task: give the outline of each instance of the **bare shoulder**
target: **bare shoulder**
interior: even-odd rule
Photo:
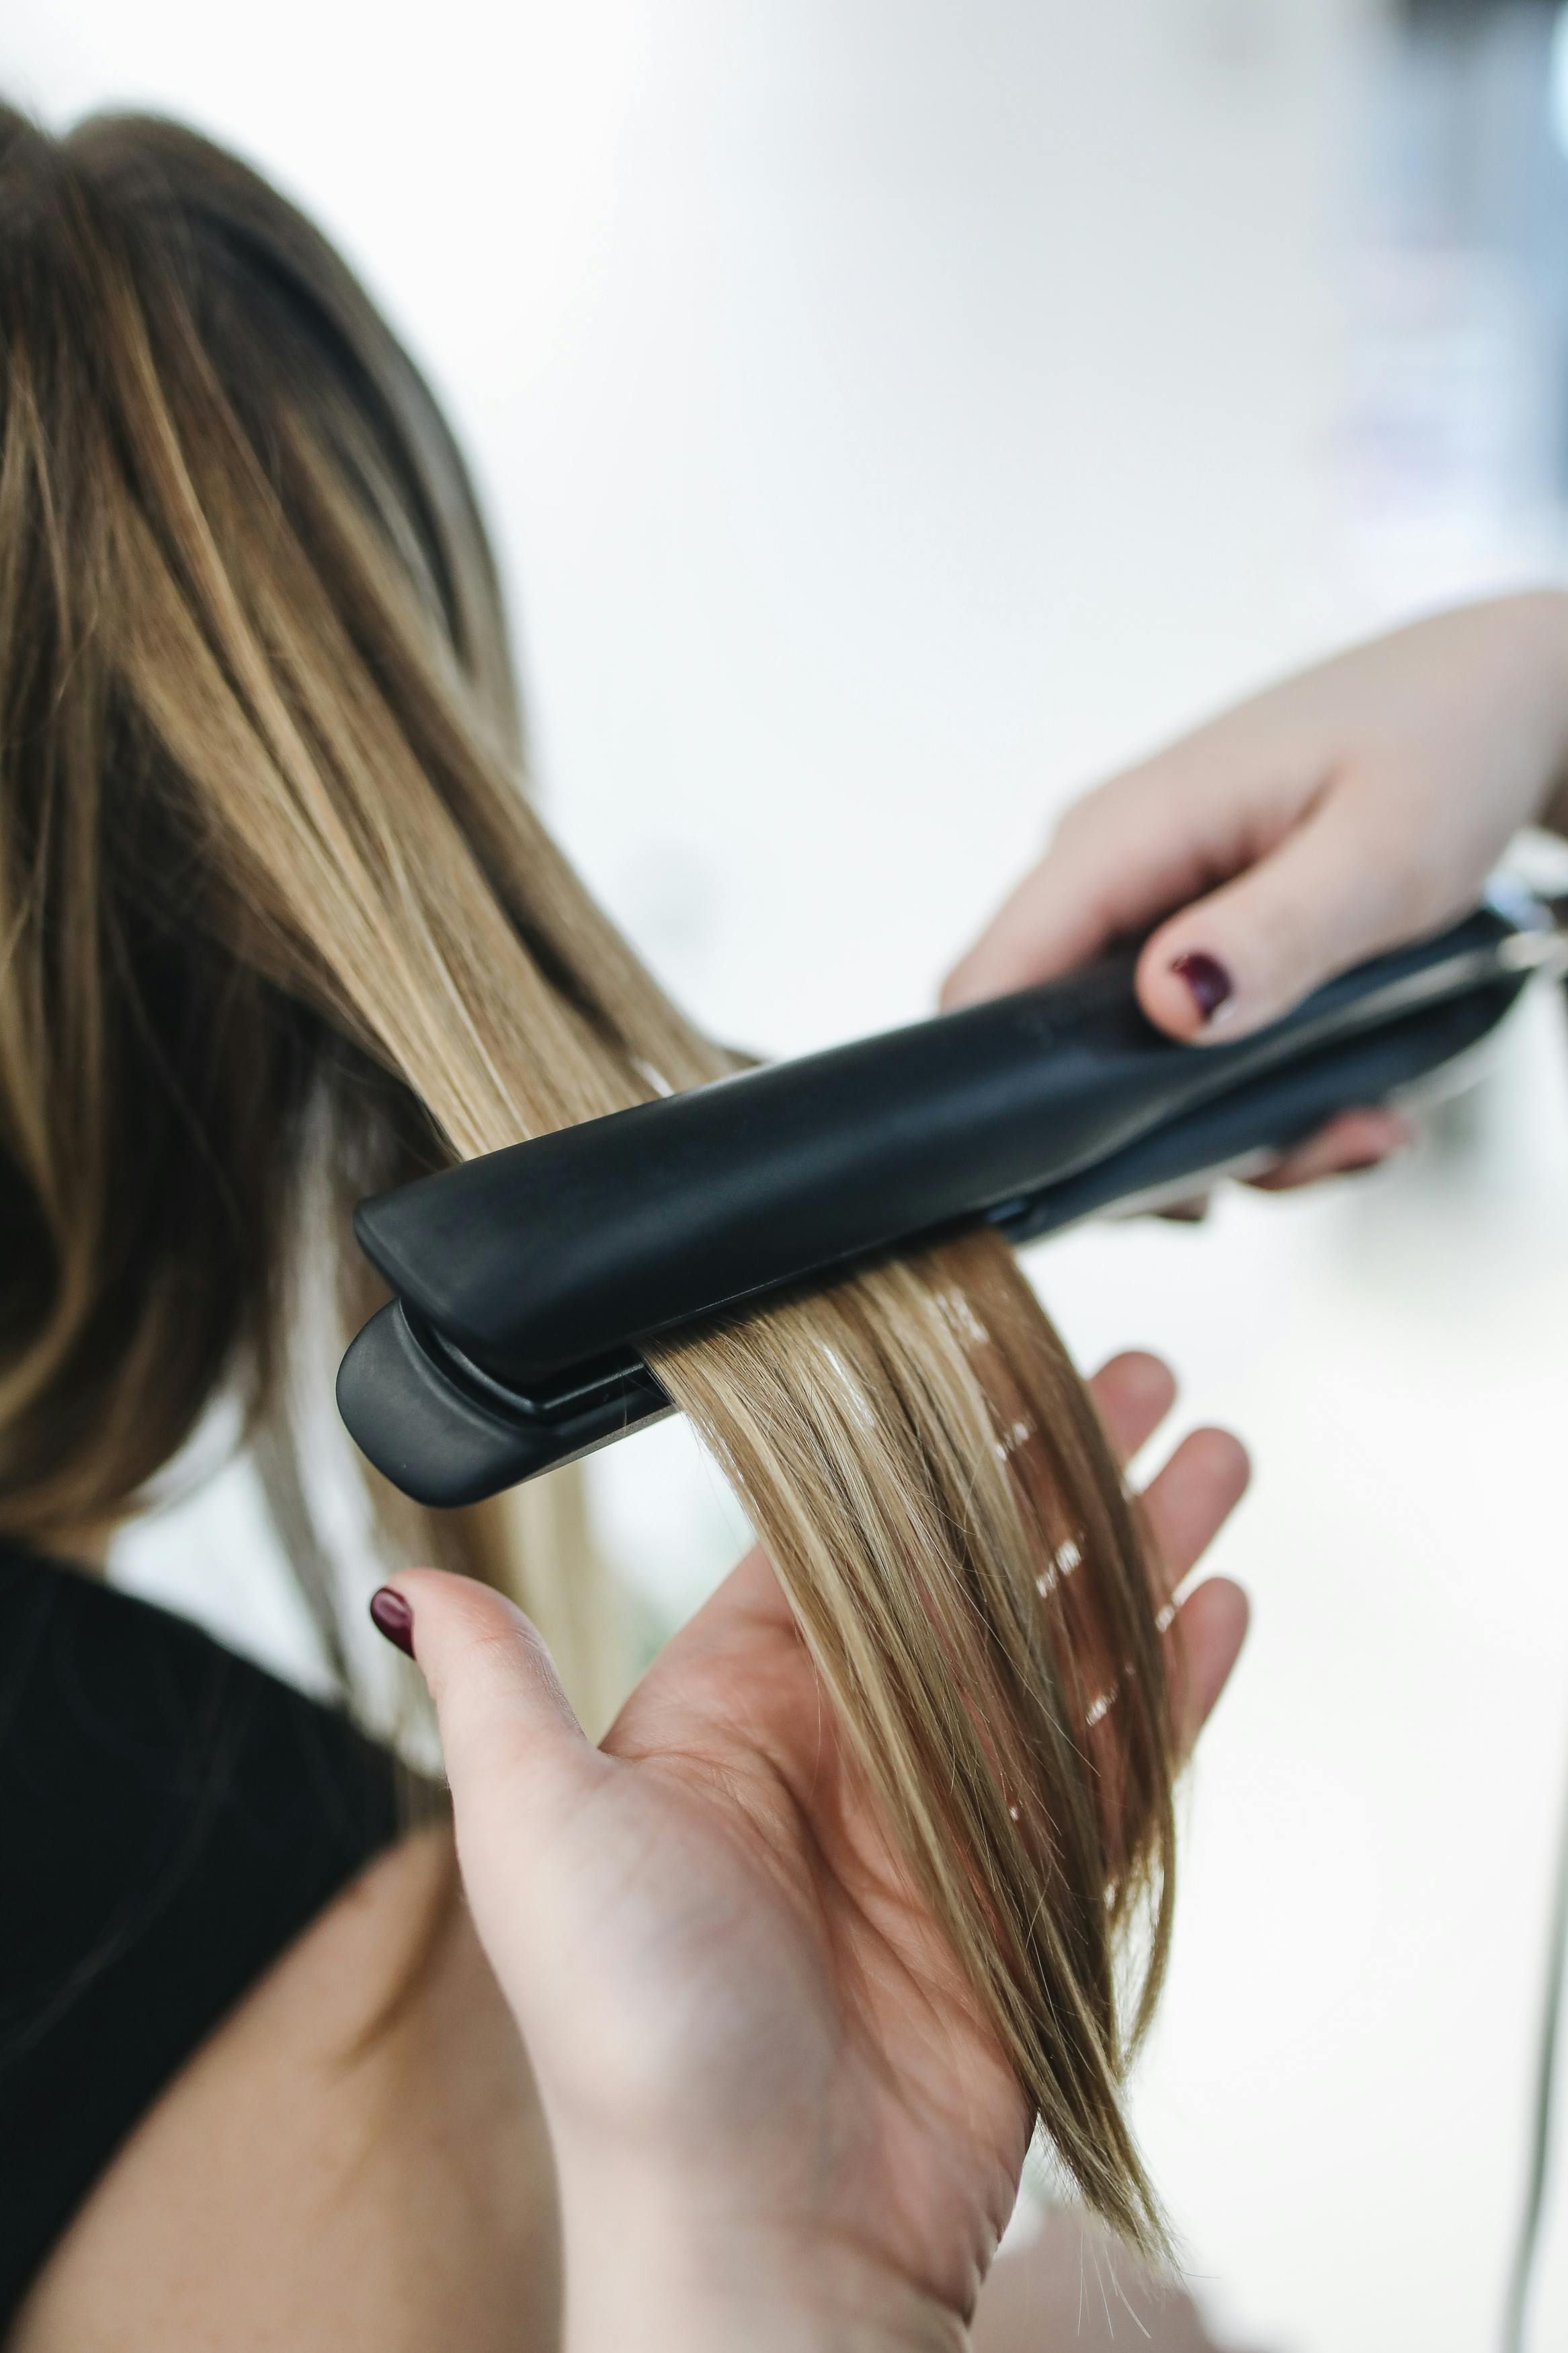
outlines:
[[[546,2141],[523,2052],[473,1932],[458,1887],[449,1834],[443,1827],[413,1836],[369,1868],[301,1936],[186,2066],[117,2157],[51,2258],[6,2341],[6,2353],[426,2353],[436,2344],[477,2353],[522,2353],[554,2345],[558,2303],[553,2196]]]

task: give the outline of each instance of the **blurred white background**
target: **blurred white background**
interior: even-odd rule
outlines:
[[[515,594],[540,772],[563,839],[664,976],[720,1033],[784,1053],[913,1015],[1073,790],[1230,695],[1389,616],[1466,589],[1560,569],[1568,222],[1552,111],[1568,121],[1568,56],[1549,7],[1432,8],[1416,34],[1361,0],[574,0],[574,5],[277,0],[257,13],[177,0],[8,0],[0,80],[54,122],[111,100],[179,112],[258,160],[339,238],[435,375],[475,456]],[[1219,2326],[1278,2353],[1469,2353],[1492,2342],[1521,2180],[1551,1867],[1567,1753],[1568,1054],[1555,1002],[1526,1009],[1479,1092],[1411,1162],[1306,1201],[1226,1200],[1205,1230],[1108,1227],[1046,1247],[1030,1267],[1080,1356],[1150,1342],[1181,1368],[1186,1417],[1230,1419],[1255,1449],[1258,1482],[1219,1557],[1255,1596],[1254,1637],[1195,1772],[1172,1990],[1136,2093],[1141,2126]],[[670,1427],[601,1459],[600,1509],[628,1570],[673,1615],[724,1565],[731,1525],[683,1430]],[[292,1637],[231,1500],[186,1515],[187,1599],[280,1661]],[[1532,2340],[1568,2342],[1568,2162]]]

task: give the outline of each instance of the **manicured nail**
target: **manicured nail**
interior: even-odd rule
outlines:
[[[412,1659],[414,1655],[413,1630],[413,1611],[410,1603],[392,1587],[383,1586],[371,1597],[369,1610],[373,1622],[386,1640]]]
[[[1173,960],[1170,969],[1186,985],[1204,1022],[1207,1023],[1232,996],[1234,984],[1225,966],[1215,958],[1204,952],[1194,951],[1182,955]]]

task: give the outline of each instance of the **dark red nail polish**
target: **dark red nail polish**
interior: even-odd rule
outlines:
[[[1184,954],[1173,961],[1171,970],[1184,982],[1205,1023],[1208,1021],[1233,993],[1233,983],[1225,966],[1215,958],[1204,952],[1195,951]]]
[[[384,1586],[376,1590],[370,1599],[369,1609],[373,1621],[385,1639],[412,1659],[414,1655],[412,1607],[406,1599],[393,1588]]]

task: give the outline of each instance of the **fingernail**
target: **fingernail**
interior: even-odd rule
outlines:
[[[413,1611],[410,1603],[392,1587],[383,1586],[371,1597],[369,1610],[373,1622],[386,1640],[410,1658],[414,1656],[413,1630]]]
[[[1233,995],[1233,983],[1225,966],[1215,957],[1202,951],[1184,953],[1173,960],[1170,969],[1186,985],[1204,1022],[1211,1020],[1218,1010]]]

